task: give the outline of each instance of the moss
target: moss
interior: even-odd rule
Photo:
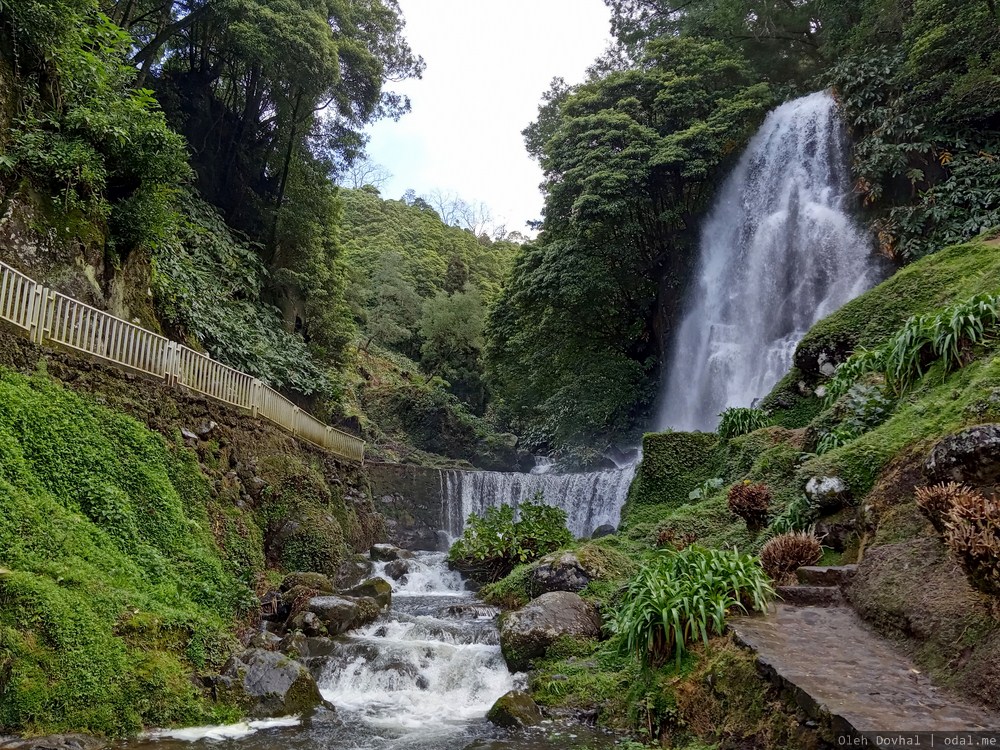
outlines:
[[[720,468],[717,449],[720,439],[713,433],[666,432],[646,434],[643,439],[643,458],[630,489],[627,507],[634,508],[646,505],[669,506],[675,507],[688,502],[688,494],[701,483],[718,475]]]
[[[871,347],[888,337],[910,316],[930,312],[948,303],[982,292],[994,292],[1000,288],[1000,257],[995,248],[980,239],[972,242],[947,248],[917,261],[899,271],[883,283],[852,301],[815,325],[800,342],[795,353],[795,364],[800,370],[814,377],[818,372],[818,360],[824,352],[835,363],[841,361],[858,346]]]
[[[793,367],[760,403],[759,407],[768,413],[771,423],[777,426],[793,429],[806,427],[823,410],[823,400],[818,398],[809,391],[803,395],[799,384],[807,379],[798,368]]]
[[[6,570],[0,577],[0,662],[3,674],[0,727],[37,733],[79,731],[115,736],[136,732],[145,725],[211,723],[234,718],[234,708],[212,705],[190,680],[196,669],[219,667],[233,643],[232,623],[255,602],[251,590],[234,575],[243,563],[225,563],[213,539],[211,513],[201,502],[207,495],[206,481],[191,474],[189,457],[140,424],[60,388],[43,376],[29,378],[0,370],[0,567]]]

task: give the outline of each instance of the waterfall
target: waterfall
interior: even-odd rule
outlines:
[[[487,508],[507,504],[515,507],[541,493],[546,504],[560,507],[567,512],[569,530],[577,537],[589,536],[598,526],[609,524],[617,527],[630,484],[635,472],[635,464],[630,464],[618,469],[587,473],[561,474],[544,471],[530,473],[442,471],[442,492],[446,531],[453,537],[461,534],[466,520],[472,512],[481,516]]]
[[[658,422],[659,429],[714,430],[719,412],[730,406],[751,406],[754,400],[765,395],[790,368],[796,345],[813,324],[876,283],[878,275],[870,238],[849,214],[851,198],[846,134],[836,112],[836,104],[829,92],[819,92],[786,103],[770,113],[722,187],[702,229],[695,282],[689,288],[667,366]]]

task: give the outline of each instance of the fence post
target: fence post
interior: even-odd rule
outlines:
[[[45,335],[45,325],[47,318],[48,305],[50,298],[50,291],[46,286],[35,286],[31,301],[31,307],[29,311],[29,337],[32,342],[39,345],[43,343]]]
[[[293,406],[293,411],[291,431],[293,437],[298,436],[299,420],[300,408],[297,406]]]
[[[171,386],[175,385],[174,369],[173,365],[176,346],[175,342],[168,341],[164,350],[162,366],[163,372],[163,377],[166,384]]]
[[[262,385],[261,380],[254,378],[251,385],[250,402],[250,408],[252,418],[257,418],[262,404]]]

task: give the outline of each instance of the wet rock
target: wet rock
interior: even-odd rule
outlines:
[[[839,477],[814,476],[807,481],[805,491],[813,505],[820,509],[828,511],[836,510],[842,507],[849,498],[849,491],[845,482]]]
[[[100,750],[107,746],[107,742],[91,735],[73,733],[29,738],[0,738],[0,750]]]
[[[548,647],[560,637],[599,637],[601,629],[601,620],[595,608],[575,593],[558,591],[544,594],[530,602],[522,609],[506,613],[500,618],[500,637],[502,653],[512,671],[522,671],[529,668],[531,661],[544,655]]]
[[[853,509],[846,509],[841,513],[821,520],[816,523],[815,533],[822,541],[824,546],[828,547],[838,552],[844,552],[857,534],[857,522],[854,514],[849,511]]]
[[[529,579],[530,589],[532,593],[538,594],[557,591],[578,592],[584,589],[592,579],[574,553],[570,552],[553,554],[543,558],[539,565],[530,572]]]
[[[307,659],[330,656],[336,651],[336,642],[330,638],[322,637],[308,637],[300,631],[288,635],[282,640],[279,647],[280,651],[294,658]]]
[[[597,539],[616,534],[617,532],[616,527],[610,524],[604,524],[596,528],[591,535],[591,539]]]
[[[405,560],[395,560],[395,561],[388,563],[385,568],[385,573],[394,580],[398,581],[411,572],[411,567],[409,561]]]
[[[389,562],[401,559],[409,559],[414,557],[413,553],[403,549],[387,544],[376,544],[372,546],[370,551],[371,559],[376,561]]]
[[[381,609],[377,602],[371,597],[322,596],[311,599],[306,606],[307,611],[313,613],[323,624],[331,636],[338,635],[353,629],[370,623],[377,619]]]
[[[286,630],[291,633],[300,632],[305,636],[310,637],[317,637],[327,635],[329,631],[327,627],[314,612],[308,610],[297,613],[289,619],[286,626]]]
[[[269,650],[274,650],[282,640],[280,636],[272,632],[264,630],[258,633],[254,636],[250,643],[251,647]]]
[[[320,573],[308,572],[294,572],[287,575],[282,581],[279,587],[280,592],[288,592],[294,588],[299,587],[321,593],[333,593],[335,590],[333,583],[329,577]]]
[[[370,597],[376,601],[380,607],[385,608],[390,607],[391,599],[392,587],[390,583],[381,577],[376,577],[368,579],[364,582],[342,592],[344,596],[355,597]]]
[[[497,700],[487,714],[487,719],[492,723],[498,726],[508,728],[519,728],[538,725],[542,720],[541,712],[532,698],[525,692],[514,690],[507,693]]]
[[[356,585],[370,576],[372,569],[371,561],[362,555],[354,555],[347,558],[341,562],[336,576],[334,581],[337,589],[345,589]]]
[[[925,462],[926,473],[935,481],[952,481],[975,486],[992,486],[1000,484],[1000,424],[985,424],[968,428],[944,438],[934,445]]]
[[[304,666],[280,653],[258,649],[249,649],[238,656],[232,657],[224,667],[221,675],[216,681],[216,688],[224,697],[237,703],[251,718],[265,718],[298,714],[324,704],[314,678]]]

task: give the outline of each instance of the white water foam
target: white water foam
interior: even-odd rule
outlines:
[[[143,734],[141,739],[154,740],[174,740],[190,742],[195,742],[203,740],[214,741],[237,740],[250,736],[262,730],[293,727],[301,725],[301,719],[296,716],[236,723],[228,725],[207,726],[178,729],[162,729],[152,730]]]
[[[714,430],[720,411],[731,406],[747,407],[766,394],[789,369],[796,345],[814,323],[870,287],[879,279],[871,238],[850,216],[851,194],[846,135],[836,112],[836,103],[828,92],[820,92],[788,102],[771,112],[722,187],[702,229],[696,283],[691,285],[668,361],[657,429]]]

